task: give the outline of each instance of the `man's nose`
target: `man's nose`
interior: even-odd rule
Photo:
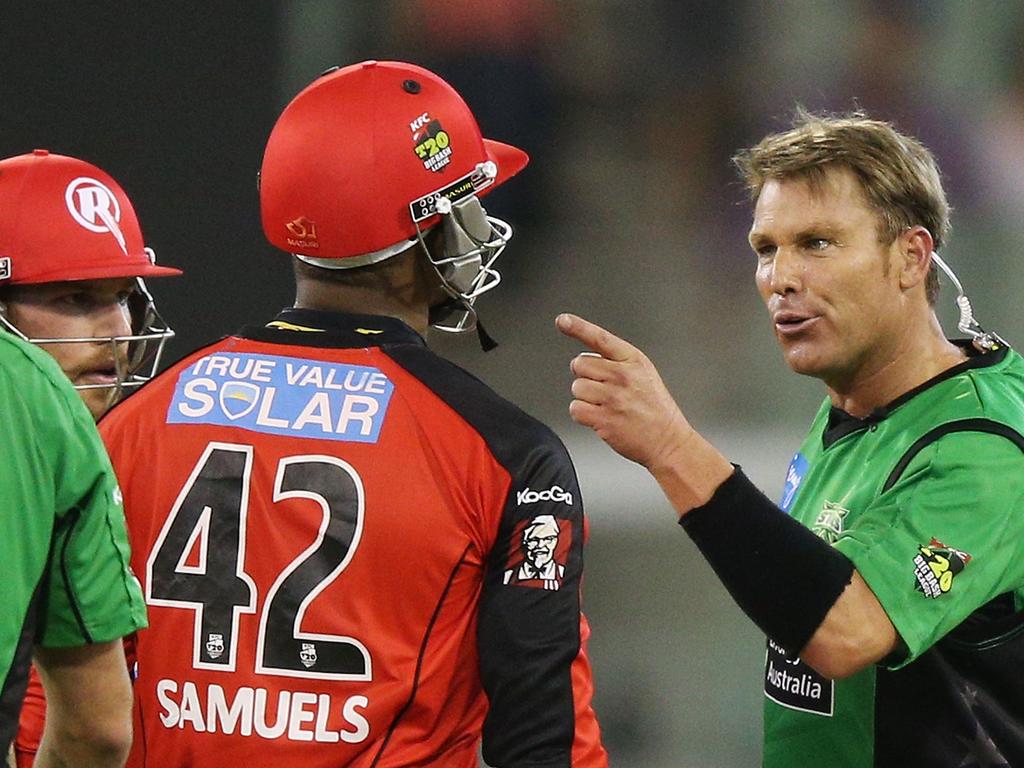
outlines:
[[[131,317],[129,309],[126,305],[119,302],[113,302],[104,306],[99,310],[96,325],[97,330],[95,335],[99,337],[118,336],[126,336],[131,335]]]
[[[781,247],[776,252],[772,264],[769,284],[772,292],[781,295],[799,290],[802,284],[804,265],[795,248]]]

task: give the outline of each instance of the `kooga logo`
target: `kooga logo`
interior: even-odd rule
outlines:
[[[572,505],[572,494],[564,490],[560,486],[556,485],[548,489],[541,491],[535,491],[528,488],[517,493],[517,505],[530,504],[541,501],[562,502],[568,505]]]

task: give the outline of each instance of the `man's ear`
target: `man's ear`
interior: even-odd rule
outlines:
[[[934,242],[930,233],[925,227],[916,226],[908,229],[901,234],[897,241],[898,248],[897,263],[899,270],[900,285],[905,291],[920,285],[924,285],[931,267],[931,254],[934,248]]]

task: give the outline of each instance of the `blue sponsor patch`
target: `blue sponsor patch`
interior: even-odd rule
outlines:
[[[798,492],[803,479],[807,472],[809,464],[807,460],[799,451],[792,459],[787,471],[785,483],[780,502],[780,506],[783,511],[789,512]]]
[[[395,385],[377,368],[278,356],[222,352],[202,358],[180,373],[167,416],[167,423],[199,423],[229,426],[273,434],[332,440],[376,443]]]

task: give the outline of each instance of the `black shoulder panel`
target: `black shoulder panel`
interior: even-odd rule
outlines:
[[[974,418],[949,422],[934,428],[914,442],[901,458],[888,477],[882,489],[882,494],[892,488],[915,456],[922,450],[945,435],[957,432],[984,432],[1004,437],[1015,444],[1024,452],[1024,437],[1020,433],[1004,424],[989,419],[979,418]]]
[[[0,683],[0,745],[6,752],[17,731],[21,708],[27,685],[31,656],[37,629],[37,618],[42,600],[42,590],[38,585],[28,607],[7,674]]]
[[[565,454],[565,450],[559,438],[545,425],[496,393],[488,386],[467,371],[421,346],[399,344],[383,346],[382,350],[392,359],[424,384],[461,416],[483,438],[500,464],[513,474],[517,473],[532,450],[543,448]]]

